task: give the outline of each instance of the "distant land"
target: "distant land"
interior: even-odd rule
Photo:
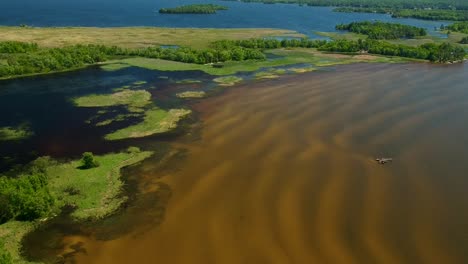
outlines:
[[[215,14],[217,11],[222,10],[228,10],[228,7],[219,5],[209,4],[195,4],[191,5],[185,5],[173,8],[161,8],[158,13],[167,14]]]

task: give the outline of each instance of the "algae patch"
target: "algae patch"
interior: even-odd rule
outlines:
[[[168,111],[159,108],[155,108],[145,112],[144,120],[141,123],[118,130],[105,136],[105,139],[110,140],[117,140],[129,138],[139,138],[161,133],[167,132],[177,127],[178,121],[190,114],[192,110],[180,109],[172,109]]]

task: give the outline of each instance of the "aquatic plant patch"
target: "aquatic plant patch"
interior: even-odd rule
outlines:
[[[203,91],[188,91],[184,92],[178,93],[175,95],[180,98],[201,98],[206,96],[206,93]]]
[[[176,128],[178,121],[190,114],[192,110],[182,109],[176,109],[166,110],[155,108],[145,112],[144,120],[141,123],[124,128],[116,131],[105,136],[105,140],[117,140],[129,138],[139,138],[170,131]]]

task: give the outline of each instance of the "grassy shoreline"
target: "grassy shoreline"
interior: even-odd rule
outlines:
[[[72,206],[76,209],[72,212],[71,217],[77,220],[94,220],[101,219],[115,212],[128,198],[124,195],[120,195],[124,183],[121,177],[121,169],[128,166],[134,165],[150,157],[154,153],[149,151],[141,151],[136,148],[129,148],[127,152],[113,153],[95,157],[100,164],[99,167],[84,170],[80,168],[80,161],[76,160],[65,163],[52,163],[47,167],[46,174],[49,181],[50,190],[57,201],[52,210],[49,217],[32,221],[10,221],[0,225],[0,244],[3,244],[0,250],[5,250],[12,257],[12,263],[31,263],[22,258],[21,253],[21,242],[24,236],[56,214],[64,206]]]

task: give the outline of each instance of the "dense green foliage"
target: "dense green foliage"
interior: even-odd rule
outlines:
[[[409,38],[413,38],[417,36],[424,36],[428,34],[425,29],[412,26],[392,23],[376,22],[362,21],[364,22],[353,22],[349,24],[340,24],[336,26],[336,29],[341,30],[347,30],[355,33],[368,35],[369,39],[388,39]]]
[[[211,4],[195,4],[191,5],[186,5],[173,8],[163,8],[159,10],[159,13],[170,14],[213,14],[217,12],[219,10],[227,10],[228,8],[224,6]]]
[[[35,173],[31,174],[23,175],[17,178],[0,177],[0,223],[3,223],[13,219],[24,221],[34,220],[47,214],[50,210],[54,203],[54,199],[50,193],[47,184],[47,177],[42,173]]]
[[[455,32],[459,32],[463,33],[468,34],[468,21],[464,21],[466,22],[457,22],[445,27],[445,29],[447,29]]]
[[[386,42],[375,40],[337,40],[333,41],[317,40],[310,40],[306,39],[298,40],[294,39],[290,40],[262,39],[252,39],[250,40],[226,41],[218,41],[213,44],[218,48],[231,48],[234,46],[238,46],[247,48],[268,49],[297,47],[308,48],[317,48],[318,50],[336,52],[366,53],[390,56],[396,56],[419,59],[423,59],[441,63],[464,60],[466,53],[462,47],[453,45],[449,43],[437,44],[430,43],[415,47],[393,44]]]
[[[116,56],[136,56],[169,60],[190,63],[203,64],[228,61],[261,60],[265,59],[265,55],[261,52],[257,50],[238,47],[228,50],[211,49],[199,50],[188,48],[166,49],[158,47],[153,47],[138,49],[127,49],[116,47],[110,47],[99,45],[77,45],[62,48],[40,49],[34,52],[9,54],[9,53],[0,54],[0,77],[14,76],[67,70],[82,67],[86,65],[105,61]],[[33,46],[36,44],[26,44]]]
[[[2,241],[0,241],[0,264],[8,264],[13,263],[13,260],[10,253],[4,249],[4,246]]]
[[[462,44],[468,44],[468,36],[466,37],[465,37],[459,42]]]
[[[95,168],[99,166],[99,162],[95,159],[93,153],[89,152],[84,152],[86,153],[83,153],[81,161],[81,168],[84,169],[88,169]]]
[[[468,10],[428,10],[406,9],[396,10],[392,12],[392,17],[399,18],[414,18],[428,20],[444,20],[461,21],[468,20]]]
[[[33,52],[38,50],[38,45],[35,43],[28,43],[13,41],[7,41],[3,42],[0,42],[0,53],[20,53]]]

